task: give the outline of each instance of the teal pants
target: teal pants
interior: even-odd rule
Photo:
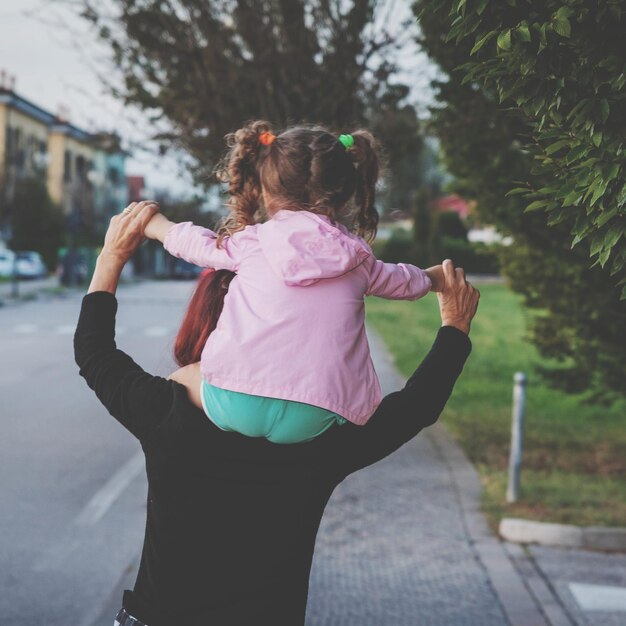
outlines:
[[[306,442],[313,439],[324,432],[334,424],[343,424],[346,420],[337,414],[317,406],[299,402],[253,395],[222,389],[201,381],[201,395],[203,407],[207,416],[222,430],[238,432],[249,437],[264,437],[273,443],[286,444]]]

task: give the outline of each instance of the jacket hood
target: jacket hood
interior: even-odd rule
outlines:
[[[263,253],[273,270],[289,286],[305,286],[313,284],[322,279],[338,277],[356,268],[371,255],[371,249],[362,239],[351,233],[341,225],[333,225],[329,218],[306,211],[280,210],[269,220],[258,227],[259,242]]]

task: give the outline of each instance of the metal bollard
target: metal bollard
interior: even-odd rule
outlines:
[[[508,482],[507,486],[506,499],[508,503],[513,503],[518,500],[519,494],[521,467],[523,444],[523,431],[525,407],[527,378],[525,374],[521,372],[517,372],[514,376],[513,405],[511,435],[511,442],[509,462]]]

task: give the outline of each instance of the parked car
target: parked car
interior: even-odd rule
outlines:
[[[46,277],[48,273],[46,267],[40,254],[35,251],[18,251],[15,253],[16,257],[16,273],[19,278],[26,278],[33,279]]]
[[[13,251],[6,249],[0,249],[0,277],[11,277],[13,274],[14,262],[15,254]]]

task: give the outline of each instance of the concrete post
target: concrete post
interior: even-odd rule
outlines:
[[[512,503],[518,500],[519,494],[521,467],[523,444],[523,433],[526,393],[526,386],[527,378],[525,374],[521,372],[517,372],[514,376],[513,403],[511,435],[511,442],[509,462],[508,482],[506,496],[507,503]]]

